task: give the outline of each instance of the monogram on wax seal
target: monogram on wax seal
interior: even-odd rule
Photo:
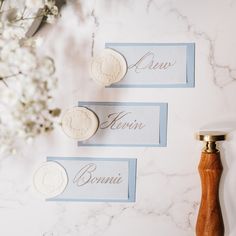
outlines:
[[[127,71],[127,63],[123,55],[112,49],[107,49],[102,50],[104,51],[99,55],[94,57],[91,62],[90,69],[91,78],[101,85],[106,86],[119,82],[125,75]]]
[[[34,187],[37,191],[37,192],[41,194],[46,198],[51,198],[60,195],[65,189],[67,185],[68,181],[67,173],[66,172],[64,168],[59,164],[55,162],[51,161],[50,161],[41,165],[37,171],[35,172],[33,180]]]
[[[82,141],[88,139],[94,135],[98,128],[99,121],[95,113],[92,111],[84,107],[73,107],[66,112],[62,119],[62,128],[66,135],[79,141]]]

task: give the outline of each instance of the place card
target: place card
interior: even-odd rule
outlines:
[[[51,161],[56,162],[64,168],[68,177],[68,183],[64,191],[59,195],[55,197],[47,199],[47,201],[77,201],[110,202],[135,202],[136,184],[136,164],[137,160],[132,158],[95,158],[87,157],[89,158],[71,157],[48,157],[46,161]]]
[[[97,131],[94,136],[87,140],[78,143],[79,146],[126,146],[155,147],[166,146],[167,142],[167,103],[139,103],[131,102],[133,103],[123,102],[79,102],[79,106],[83,106],[89,109],[95,113],[99,120],[99,126]]]
[[[173,88],[194,87],[195,61],[195,43],[106,43],[104,47],[116,50],[125,57],[128,65],[128,71],[125,77],[119,82],[108,87],[119,88],[124,88],[128,87],[133,88],[137,87],[144,88]]]

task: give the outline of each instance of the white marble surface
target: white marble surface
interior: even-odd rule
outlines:
[[[202,144],[194,139],[194,133],[200,129],[226,129],[230,132],[228,140],[221,147],[224,170],[221,185],[220,195],[226,230],[226,236],[236,236],[235,220],[236,214],[236,160],[236,107],[235,103],[236,95],[236,27],[236,0],[138,0],[125,0],[76,1],[70,0],[61,12],[62,16],[55,25],[45,28],[40,32],[44,37],[42,52],[50,55],[55,59],[59,81],[59,88],[56,94],[55,104],[65,109],[77,104],[77,100],[116,101],[136,101],[169,102],[168,141],[168,148],[77,148],[76,143],[66,137],[59,127],[51,134],[39,137],[31,146],[27,146],[15,157],[1,159],[0,164],[0,235],[5,236],[145,236],[192,236],[194,232],[200,197],[200,181],[197,170]],[[102,49],[105,42],[196,42],[196,88],[186,89],[101,89],[88,76],[87,66],[92,54]],[[44,161],[48,155],[58,156],[138,157],[137,199],[136,203],[121,204],[101,203],[60,203],[44,202],[35,195],[31,186],[32,174],[39,164]]]

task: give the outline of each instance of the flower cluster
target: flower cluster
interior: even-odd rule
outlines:
[[[40,134],[52,130],[55,123],[55,119],[60,113],[60,109],[51,107],[50,101],[56,88],[57,80],[54,75],[55,69],[54,63],[52,59],[46,56],[42,57],[37,54],[37,48],[36,38],[26,37],[26,35],[33,22],[38,18],[51,22],[59,14],[54,0],[19,0],[15,1],[5,0],[0,0],[0,144],[0,154],[8,154],[17,150],[17,145],[23,141],[28,141]]]

